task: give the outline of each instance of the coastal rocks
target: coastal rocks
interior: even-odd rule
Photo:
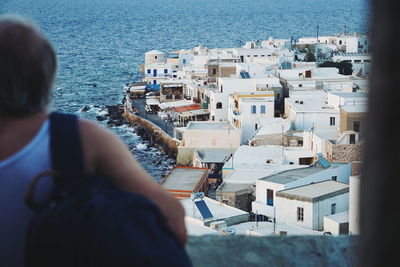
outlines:
[[[108,114],[107,115],[108,119],[107,124],[109,127],[120,126],[126,123],[126,121],[122,115],[123,115],[123,106],[121,105],[106,105],[107,110]],[[103,120],[105,120],[105,117],[103,116],[97,116],[96,119],[100,121]]]
[[[138,116],[136,116],[128,112],[124,112],[124,116],[128,121],[134,125],[134,129],[137,135],[141,137],[141,139],[147,142],[149,147],[154,147],[158,149],[162,154],[166,155],[176,161],[177,151],[177,145],[175,141],[174,141],[165,134],[163,134],[162,130],[150,122]]]
[[[84,106],[81,110],[81,112],[86,112],[90,110],[91,109],[90,106],[86,106],[88,105]]]

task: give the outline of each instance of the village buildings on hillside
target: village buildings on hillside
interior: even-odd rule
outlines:
[[[259,235],[282,234],[358,234],[358,218],[357,199],[363,142],[363,127],[367,108],[368,76],[371,61],[368,35],[343,33],[339,35],[299,38],[296,43],[292,40],[268,38],[267,40],[246,42],[242,47],[228,48],[209,48],[202,46],[170,52],[153,50],[146,53],[141,69],[143,76],[140,82],[136,82],[127,87],[126,109],[134,114],[141,100],[148,116],[157,116],[160,120],[172,123],[174,132],[169,136],[178,144],[177,165],[163,180],[163,186],[181,200],[186,210],[189,234],[242,234]],[[351,73],[345,73],[344,64],[351,68]],[[310,60],[311,53],[315,60]]]

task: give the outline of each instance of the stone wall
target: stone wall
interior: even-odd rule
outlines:
[[[340,145],[332,144],[331,142],[327,141],[326,151],[327,155],[327,159],[331,162],[343,163],[346,162],[360,161],[362,158],[362,148],[361,144],[344,144]]]
[[[251,189],[246,189],[234,191],[226,191],[225,192],[223,188],[222,189],[218,189],[216,192],[216,200],[220,202],[224,203],[228,205],[248,212],[251,211],[251,202],[255,200],[255,198]]]
[[[229,236],[213,236],[209,235],[197,237],[191,235],[186,246],[186,250],[192,261],[194,267],[212,267],[216,266],[220,267],[247,266],[245,267],[260,266],[294,266],[298,267],[309,266],[319,266],[323,267],[332,266],[344,267],[351,266],[356,266],[357,236],[341,236],[337,237],[327,236],[277,236],[259,237],[239,235]]]
[[[177,156],[177,164],[181,165],[182,166],[192,166],[194,153],[197,149],[195,148],[178,146],[177,151],[178,151]]]
[[[151,122],[133,114],[126,110],[126,107],[123,114],[124,118],[132,124],[138,127],[137,134],[141,136],[144,140],[148,140],[150,143],[150,145],[153,145],[159,149],[162,153],[167,154],[175,158],[177,154],[178,149],[179,141],[173,139],[160,128]]]

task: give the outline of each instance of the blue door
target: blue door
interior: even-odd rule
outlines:
[[[157,69],[153,69],[153,76],[156,77],[157,77]]]

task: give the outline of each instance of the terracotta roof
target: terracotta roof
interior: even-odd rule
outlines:
[[[176,112],[180,112],[179,113],[188,111],[201,109],[201,106],[198,104],[191,104],[193,105],[188,105],[179,107],[175,107],[172,109]]]

